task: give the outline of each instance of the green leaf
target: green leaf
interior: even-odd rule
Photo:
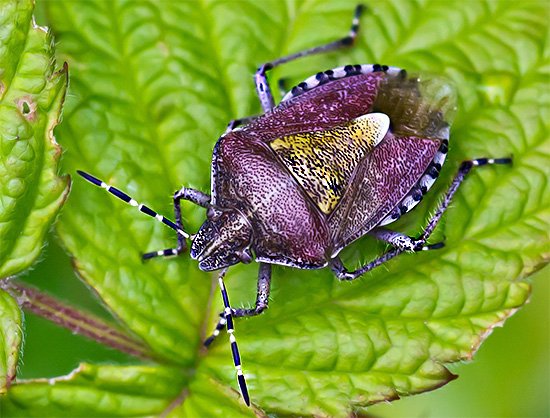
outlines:
[[[21,312],[15,300],[5,292],[0,289],[0,346],[1,350],[0,355],[0,395],[4,394],[11,383],[15,378],[16,368],[18,359],[19,349],[22,339],[22,335],[21,322],[22,324]]]
[[[46,29],[36,26],[32,19],[33,3],[29,1],[17,2],[2,0],[0,6],[0,110],[0,231],[0,278],[15,274],[29,267],[39,255],[45,235],[69,190],[69,177],[57,177],[57,168],[61,152],[53,135],[53,129],[58,124],[67,86],[67,69],[55,72],[54,52],[52,40]]]
[[[46,30],[35,25],[32,19],[33,3],[29,1],[16,2],[0,0],[0,279],[16,274],[29,267],[37,258],[42,248],[45,235],[68,192],[68,177],[62,178],[57,177],[57,168],[61,151],[53,135],[53,129],[58,123],[67,85],[67,73],[66,68],[56,73],[52,40]],[[0,289],[0,393],[5,392],[7,387],[14,378],[21,341],[21,313],[15,300]]]
[[[483,340],[528,299],[530,288],[524,279],[549,260],[550,195],[548,188],[550,153],[547,82],[550,59],[546,45],[546,5],[542,2],[427,2],[389,1],[370,4],[356,48],[306,59],[277,69],[269,74],[273,86],[279,77],[289,77],[296,82],[318,71],[349,63],[381,63],[448,77],[456,83],[460,107],[452,130],[450,155],[436,187],[415,211],[395,224],[396,229],[416,236],[463,158],[514,156],[514,166],[477,168],[462,186],[437,233],[446,237],[446,248],[436,252],[404,255],[353,283],[339,283],[329,272],[275,268],[269,311],[259,317],[238,321],[236,332],[253,403],[271,415],[347,416],[352,411],[363,412],[369,404],[437,388],[455,377],[445,365],[471,358]],[[61,58],[71,63],[72,94],[58,138],[67,150],[63,168],[72,174],[77,168],[91,172],[166,215],[172,213],[170,195],[182,185],[209,190],[211,149],[229,120],[260,112],[251,77],[257,65],[288,53],[336,39],[347,32],[354,4],[350,1],[286,2],[201,2],[46,2],[50,25],[54,28]],[[165,412],[180,416],[261,414],[241,408],[228,343],[222,338],[207,352],[201,349],[201,340],[210,332],[222,307],[212,274],[202,273],[188,257],[142,263],[139,254],[175,245],[172,232],[96,188],[78,180],[58,226],[59,235],[74,257],[76,268],[127,329],[145,341],[174,377],[184,375],[177,395],[166,393],[174,401]],[[228,287],[234,307],[254,303],[256,265],[232,267],[228,274]],[[379,254],[382,248],[370,239],[362,239],[343,253],[350,268]],[[205,212],[186,203],[183,207],[186,229],[197,231]],[[125,414],[116,405],[102,413]],[[32,408],[31,401],[22,401],[18,407]],[[40,396],[41,406],[53,401]]]
[[[38,417],[51,416],[84,416],[103,417],[130,416],[134,417],[151,416],[165,409],[173,399],[180,395],[180,390],[185,380],[183,376],[175,374],[173,370],[157,366],[98,366],[83,364],[69,375],[54,379],[27,381],[13,387],[9,393],[9,400],[3,404],[2,413],[8,416]]]

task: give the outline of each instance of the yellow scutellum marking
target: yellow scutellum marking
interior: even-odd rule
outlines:
[[[296,179],[323,212],[329,214],[336,206],[343,194],[355,169],[364,156],[382,140],[388,131],[390,122],[389,117],[382,113],[371,113],[359,117],[342,126],[330,130],[300,133],[279,138],[269,144]]]

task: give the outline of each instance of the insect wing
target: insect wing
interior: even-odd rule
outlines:
[[[335,80],[306,92],[299,96],[283,102],[272,111],[260,117],[242,129],[248,133],[255,136],[263,142],[268,143],[278,138],[299,133],[329,130],[346,124],[355,119],[372,111],[379,84],[386,76],[382,71],[374,73],[362,74],[354,76]]]
[[[386,136],[364,159],[358,168],[345,195],[331,216],[329,223],[332,234],[334,248],[333,255],[337,254],[341,249],[379,224],[394,209],[419,181],[436,157],[443,141],[449,140],[449,127],[456,105],[455,90],[442,78],[425,78],[400,76],[385,78],[378,86],[378,90],[373,106],[373,111],[381,112],[389,116],[391,123],[391,129]]]
[[[323,213],[330,214],[337,205],[349,184],[350,179],[358,164],[385,136],[389,128],[389,118],[383,113],[369,113],[353,120],[346,124],[327,131],[316,131],[285,136],[272,141],[269,145],[275,152],[281,161]]]
[[[356,172],[345,195],[329,219],[329,227],[332,233],[333,249],[333,255],[353,241],[357,239],[375,227],[401,200],[417,182],[431,162],[441,143],[439,140],[425,139],[414,137],[397,137],[389,132],[382,142],[370,153],[363,159]]]
[[[418,76],[409,76],[403,75],[398,77],[386,77],[378,86],[378,90],[373,107],[373,111],[383,112],[390,117],[393,133],[398,136],[414,136],[422,138],[428,138],[449,139],[445,129],[451,125],[456,109],[456,92],[453,86],[445,79],[440,77]]]

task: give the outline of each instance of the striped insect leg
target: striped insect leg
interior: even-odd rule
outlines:
[[[184,199],[202,207],[208,207],[211,199],[210,196],[197,190],[184,187],[175,193],[173,197],[174,209],[176,224],[179,228],[183,229],[183,225],[181,211],[181,200]],[[157,257],[165,257],[176,256],[182,253],[186,248],[185,238],[178,234],[177,240],[177,247],[156,251],[146,253],[142,255],[142,259],[146,260]]]
[[[368,234],[379,240],[386,242],[399,249],[412,252],[425,251],[435,249],[439,249],[445,247],[443,242],[427,245],[426,246],[424,241],[410,237],[401,233],[384,228],[376,228],[371,231]]]
[[[424,245],[435,229],[441,218],[449,206],[454,195],[472,168],[486,165],[501,164],[512,164],[512,158],[480,158],[476,159],[463,161],[460,166],[444,197],[434,214],[428,222],[422,234],[416,241],[416,245]],[[331,269],[339,280],[353,280],[371,270],[386,262],[405,251],[405,248],[396,248],[384,254],[380,257],[352,272],[348,271],[338,256],[334,258],[329,263]],[[433,244],[433,246],[437,246],[440,244]],[[438,248],[434,247],[432,249]]]
[[[302,57],[331,51],[353,45],[357,36],[359,29],[360,16],[364,8],[362,4],[356,6],[351,27],[348,35],[340,39],[321,46],[315,47],[285,56],[270,62],[264,64],[259,67],[255,75],[255,81],[257,93],[264,112],[271,110],[275,105],[272,93],[267,79],[266,72],[280,65]]]
[[[433,232],[445,211],[447,210],[452,198],[467,175],[473,168],[488,165],[512,165],[512,158],[506,157],[504,158],[481,158],[463,161],[460,166],[458,172],[452,182],[438,208],[424,229],[424,231],[419,239],[425,242]]]

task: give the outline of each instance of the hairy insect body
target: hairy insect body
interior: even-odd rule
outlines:
[[[254,232],[252,246],[257,260],[261,260],[288,265],[295,263],[312,268],[317,268],[326,265],[326,250],[330,243],[330,234],[322,216],[289,171],[279,162],[273,151],[267,144],[242,130],[237,130],[223,137],[218,143],[214,151],[213,170],[220,174],[214,178],[212,186],[213,205],[222,208],[237,208],[247,215]]]
[[[324,82],[285,100],[279,106],[242,128],[238,128],[222,136],[215,148],[212,166],[212,205],[222,210],[238,209],[248,218],[252,233],[249,245],[259,261],[303,268],[322,268],[344,247],[388,219],[392,221],[411,208],[418,194],[402,205],[396,218],[394,210],[407,196],[432,163],[444,141],[448,140],[448,125],[441,111],[441,101],[450,103],[453,99],[439,95],[435,104],[430,96],[424,97],[417,79],[408,79],[400,70],[371,66],[354,66],[354,72],[339,68],[325,72]],[[430,113],[413,120],[401,101],[419,111]],[[228,265],[209,264],[208,269],[218,269]],[[434,182],[420,190],[420,198]]]
[[[272,263],[306,269],[314,269],[329,266],[339,280],[353,280],[405,251],[417,251],[441,248],[444,243],[426,244],[458,188],[473,167],[496,164],[511,164],[511,158],[480,158],[463,162],[436,210],[425,226],[421,235],[415,238],[381,227],[394,221],[414,207],[436,181],[447,155],[451,122],[455,107],[454,90],[443,79],[410,77],[403,69],[376,64],[351,65],[317,73],[296,86],[275,106],[265,71],[295,59],[352,45],[357,35],[359,17],[363,8],[360,4],[356,9],[349,34],[340,40],[283,57],[261,66],[255,74],[256,87],[264,115],[231,122],[214,147],[211,168],[211,196],[186,186],[174,194],[175,223],[135,200],[122,191],[85,172],[78,171],[85,179],[173,229],[178,235],[177,247],[145,253],[143,259],[181,254],[186,248],[185,239],[192,239],[190,254],[204,271],[221,270],[218,277],[224,308],[217,325],[204,344],[209,346],[223,329],[227,330],[239,386],[245,403],[250,406],[250,399],[234,332],[233,318],[258,315],[268,307]],[[254,259],[259,263],[257,297],[253,308],[235,308],[231,306],[223,278],[228,267],[240,262],[249,263]],[[390,244],[394,248],[353,271],[347,270],[337,254],[345,247],[366,234]],[[196,234],[188,234],[183,226],[180,202],[183,198],[207,209],[207,219]],[[242,127],[236,127],[242,121],[249,122]]]

